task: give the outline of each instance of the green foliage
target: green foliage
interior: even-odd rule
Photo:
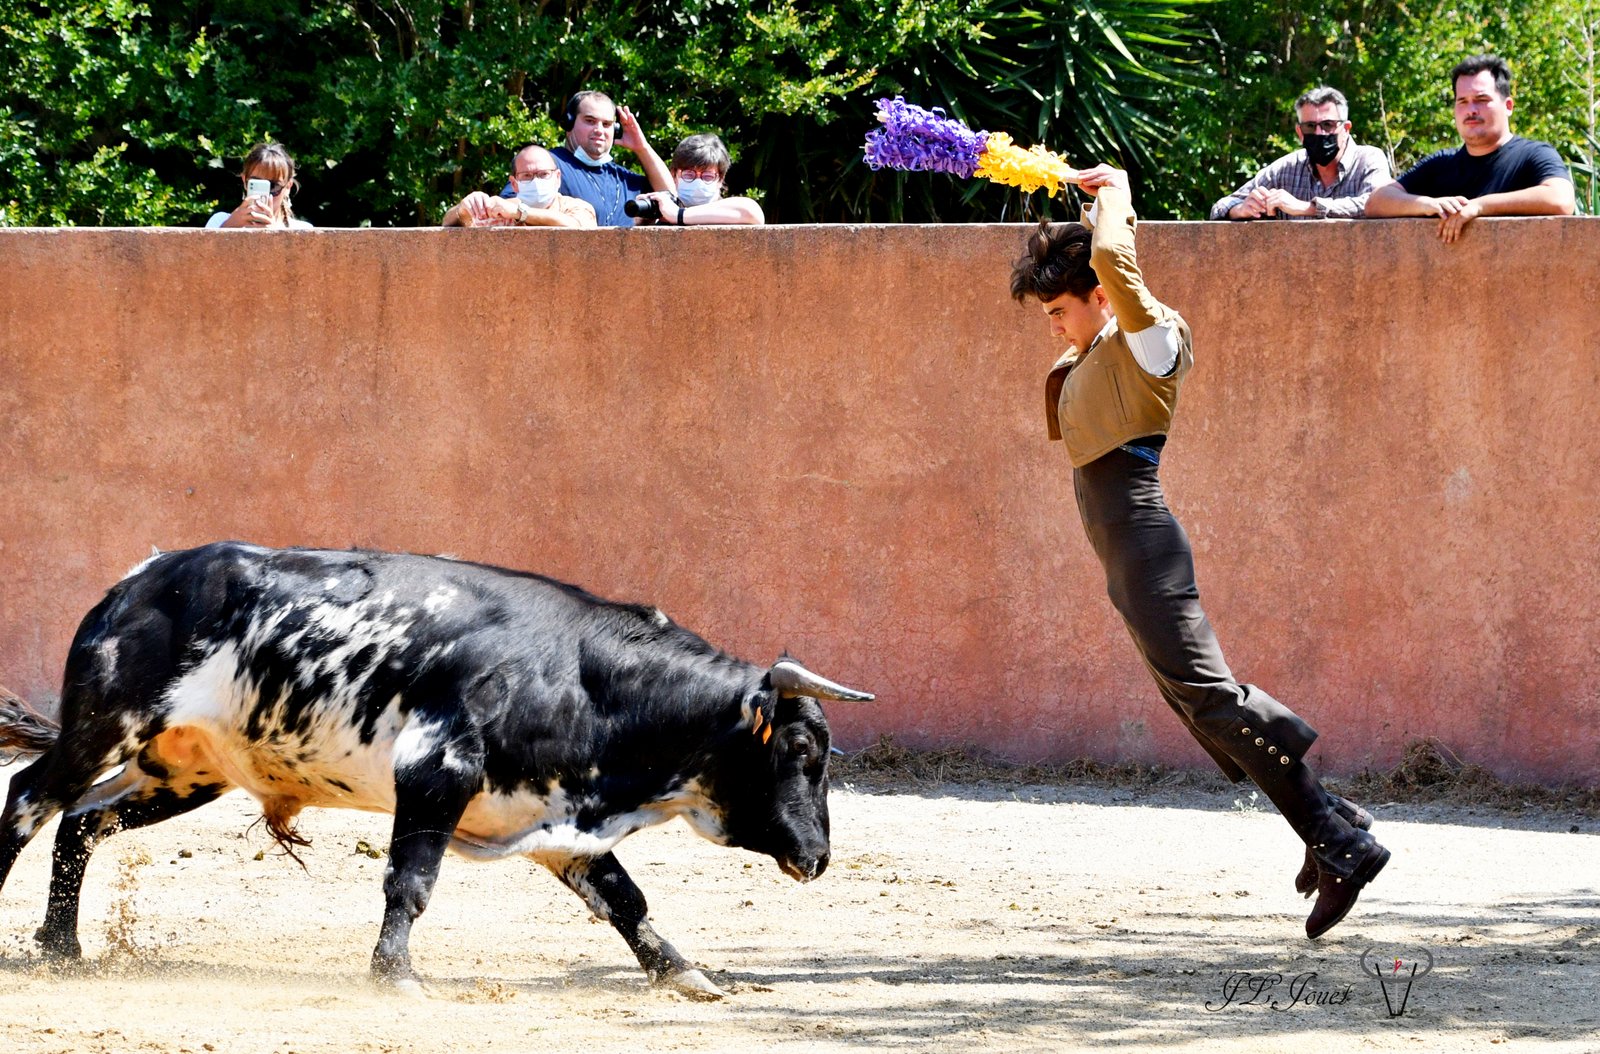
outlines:
[[[872,0],[802,5],[795,0],[638,0],[617,4],[577,0],[304,0],[296,6],[245,0],[73,0],[55,6],[0,0],[0,223],[197,223],[216,203],[236,200],[238,159],[256,142],[271,137],[287,144],[301,164],[297,211],[324,225],[428,223],[468,190],[500,184],[514,146],[560,139],[552,117],[578,87],[601,87],[636,110],[660,152],[690,132],[717,129],[736,153],[735,186],[761,195],[775,220],[989,217],[1005,204],[1005,191],[941,178],[870,173],[859,159],[875,96],[894,91],[1077,155],[1138,156],[1160,133],[1150,85],[1177,83],[1177,56],[1191,39],[1180,12],[1203,0],[1099,0],[1074,6],[1025,0]]]
[[[176,145],[187,154],[195,144],[178,144],[190,124],[173,112],[168,86],[194,77],[210,58],[205,34],[175,35],[156,29],[148,5],[124,0],[56,7],[0,0],[0,222],[54,225],[167,223],[185,219],[202,205],[192,180],[168,181],[155,163]],[[140,137],[149,125],[161,125],[161,132]]]
[[[1306,87],[1329,82],[1350,96],[1358,137],[1388,149],[1401,167],[1454,139],[1444,80],[1451,65],[1469,52],[1499,50],[1517,70],[1515,130],[1552,141],[1574,163],[1581,198],[1595,209],[1597,0],[1333,0],[1311,9],[1283,0],[748,0],[278,0],[0,0],[0,224],[198,224],[214,208],[237,201],[239,158],[262,139],[283,141],[301,163],[296,211],[323,226],[432,223],[467,191],[500,186],[515,146],[561,139],[554,118],[574,89],[598,86],[634,109],[661,154],[687,133],[716,129],[735,152],[734,190],[756,194],[777,222],[1017,218],[1072,206],[974,181],[866,170],[859,151],[877,96],[898,94],[1027,143],[1042,142],[1082,165],[1108,159],[1134,170],[1142,211],[1151,216],[1191,216],[1294,143],[1288,103]]]
[[[1273,0],[1223,0],[1200,14],[1209,29],[1210,52],[1199,59],[1214,93],[1173,92],[1169,97],[1174,118],[1187,134],[1162,155],[1159,210],[1178,215],[1203,216],[1211,203],[1272,159],[1295,147],[1290,104],[1302,91],[1322,83],[1341,89],[1349,99],[1356,138],[1386,150],[1399,173],[1434,150],[1460,144],[1451,119],[1449,71],[1462,58],[1487,51],[1503,55],[1513,67],[1513,131],[1550,142],[1574,165],[1580,199],[1594,200],[1595,70],[1594,39],[1600,27],[1600,1],[1585,0],[1334,0],[1309,8]],[[1205,163],[1196,165],[1196,152],[1206,148]]]

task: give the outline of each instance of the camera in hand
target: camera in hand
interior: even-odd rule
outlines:
[[[661,219],[660,203],[657,199],[641,196],[624,203],[623,210],[627,216],[638,219],[656,221]]]

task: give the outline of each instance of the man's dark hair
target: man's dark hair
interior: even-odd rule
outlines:
[[[1508,63],[1501,57],[1491,54],[1480,54],[1463,60],[1456,65],[1451,72],[1450,83],[1451,97],[1455,96],[1459,79],[1464,76],[1469,77],[1487,71],[1492,73],[1496,90],[1503,100],[1511,96],[1511,73]]]
[[[1090,264],[1092,234],[1089,229],[1077,222],[1050,223],[1044,220],[1028,239],[1026,254],[1015,263],[1011,278],[1011,294],[1021,304],[1031,295],[1044,303],[1068,292],[1081,299],[1086,298],[1100,282]]]
[[[573,131],[581,104],[592,98],[612,106],[615,114],[617,107],[613,99],[602,90],[581,90],[570,97],[566,108],[562,115],[561,123],[563,128],[569,132]]]

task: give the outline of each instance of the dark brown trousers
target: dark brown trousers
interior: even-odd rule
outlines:
[[[1271,795],[1315,740],[1317,733],[1295,713],[1257,687],[1235,681],[1199,600],[1189,539],[1164,502],[1156,465],[1118,449],[1074,471],[1074,487],[1083,525],[1106,573],[1108,593],[1164,699],[1229,779],[1237,782],[1249,777]]]

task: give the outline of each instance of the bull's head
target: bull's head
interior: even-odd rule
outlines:
[[[818,700],[871,701],[871,694],[850,689],[814,674],[792,659],[782,658],[770,668],[743,705],[734,751],[739,772],[723,795],[724,831],[728,844],[773,856],[785,873],[799,881],[808,881],[822,874],[829,860],[828,765],[831,742],[828,725]]]

